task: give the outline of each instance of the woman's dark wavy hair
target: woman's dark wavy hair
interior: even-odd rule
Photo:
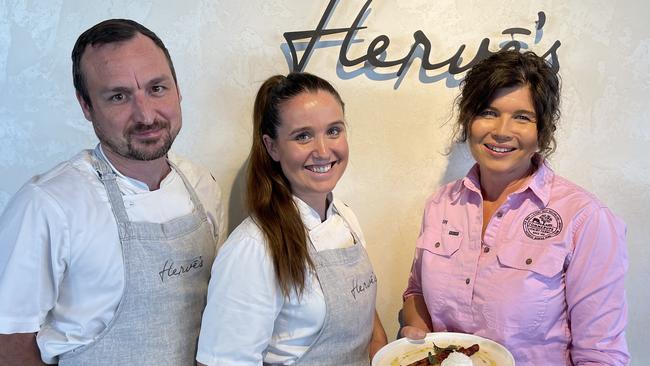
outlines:
[[[461,83],[461,93],[456,99],[456,107],[458,111],[458,118],[455,128],[455,141],[459,143],[466,142],[469,137],[470,126],[475,117],[489,106],[496,91],[502,88],[507,88],[515,86],[529,86],[537,119],[538,147],[540,154],[547,158],[555,149],[556,145],[554,134],[560,115],[560,78],[546,61],[531,51],[523,52],[509,50],[496,53],[476,64],[467,74],[465,78]]]
[[[274,267],[277,280],[283,295],[288,297],[293,289],[300,296],[304,290],[307,271],[315,268],[308,252],[306,231],[296,205],[293,200],[291,186],[281,168],[280,163],[273,160],[267,151],[263,139],[264,134],[276,140],[278,127],[282,124],[280,116],[281,108],[286,102],[302,93],[322,91],[330,93],[344,109],[344,104],[339,94],[329,82],[312,74],[294,72],[286,76],[278,75],[270,77],[261,85],[255,100],[253,116],[253,141],[249,157],[246,185],[246,206],[252,218],[264,233]]]

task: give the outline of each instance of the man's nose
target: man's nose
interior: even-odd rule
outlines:
[[[141,95],[135,94],[133,100],[133,110],[134,118],[136,122],[146,124],[150,124],[154,122],[155,116],[153,105],[152,103],[146,95]]]

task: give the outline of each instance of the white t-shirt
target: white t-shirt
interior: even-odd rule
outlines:
[[[274,269],[263,233],[249,216],[232,232],[221,249],[213,265],[208,294],[208,302],[204,311],[197,355],[197,361],[209,365],[224,365],[235,366],[252,365],[259,366],[263,363],[291,365],[309,348],[323,327],[326,308],[322,290],[316,277],[310,274],[307,279],[305,290],[300,300],[294,293],[288,299],[284,297],[277,283]],[[365,242],[356,218],[348,207],[336,199],[328,208],[325,221],[321,222],[318,213],[298,198],[294,197],[304,224],[317,251],[348,247],[355,244],[350,229],[355,232],[362,244]],[[347,224],[341,215],[347,219]]]
[[[84,150],[68,161],[60,164],[44,174],[35,176],[20,189],[8,204],[0,219],[0,332],[5,334],[38,332],[37,340],[44,362],[56,362],[56,356],[91,342],[110,322],[121,298],[124,283],[122,255],[116,224],[104,187],[92,166],[92,150]],[[173,168],[156,191],[149,191],[144,184],[118,174],[117,182],[130,220],[157,223],[162,223],[191,212],[193,207],[189,194],[180,176]],[[206,211],[214,235],[217,240],[226,236],[220,189],[208,171],[169,153],[169,159],[181,170],[195,190]]]

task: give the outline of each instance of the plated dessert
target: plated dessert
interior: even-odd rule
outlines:
[[[478,336],[469,334],[446,332],[430,333],[422,340],[411,340],[403,338],[390,343],[381,349],[374,357],[372,361],[372,366],[430,366],[434,365],[447,366],[515,366],[514,359],[510,352],[503,346],[491,340]]]
[[[456,345],[450,345],[444,348],[439,347],[433,342],[433,350],[429,351],[427,356],[415,362],[409,364],[406,366],[428,366],[432,365],[449,366],[473,366],[473,363],[470,357],[477,352],[480,348],[478,344],[474,344],[467,348]]]

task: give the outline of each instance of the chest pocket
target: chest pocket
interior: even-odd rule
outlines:
[[[425,230],[416,242],[416,248],[422,249],[426,251],[441,257],[450,258],[459,250],[462,239],[462,233],[452,230],[447,231],[429,230]]]
[[[563,270],[564,263],[566,255],[564,251],[551,245],[535,245],[518,243],[513,245],[507,245],[500,248],[497,255],[500,264],[503,266],[526,271],[530,271],[545,277],[549,278],[553,277]]]
[[[513,243],[501,246],[497,253],[498,262],[487,290],[500,295],[498,296],[486,296],[487,301],[484,306],[484,316],[490,327],[523,336],[534,338],[545,332],[547,327],[539,327],[543,324],[550,324],[565,311],[564,278],[563,272],[566,252],[561,245]]]
[[[416,247],[421,257],[421,276],[422,290],[427,300],[427,304],[433,309],[444,304],[443,297],[439,294],[448,292],[447,286],[458,276],[459,270],[462,266],[461,257],[461,245],[463,238],[461,234],[457,235],[451,235],[446,231],[441,232],[437,227],[436,230],[427,230],[417,239]]]

